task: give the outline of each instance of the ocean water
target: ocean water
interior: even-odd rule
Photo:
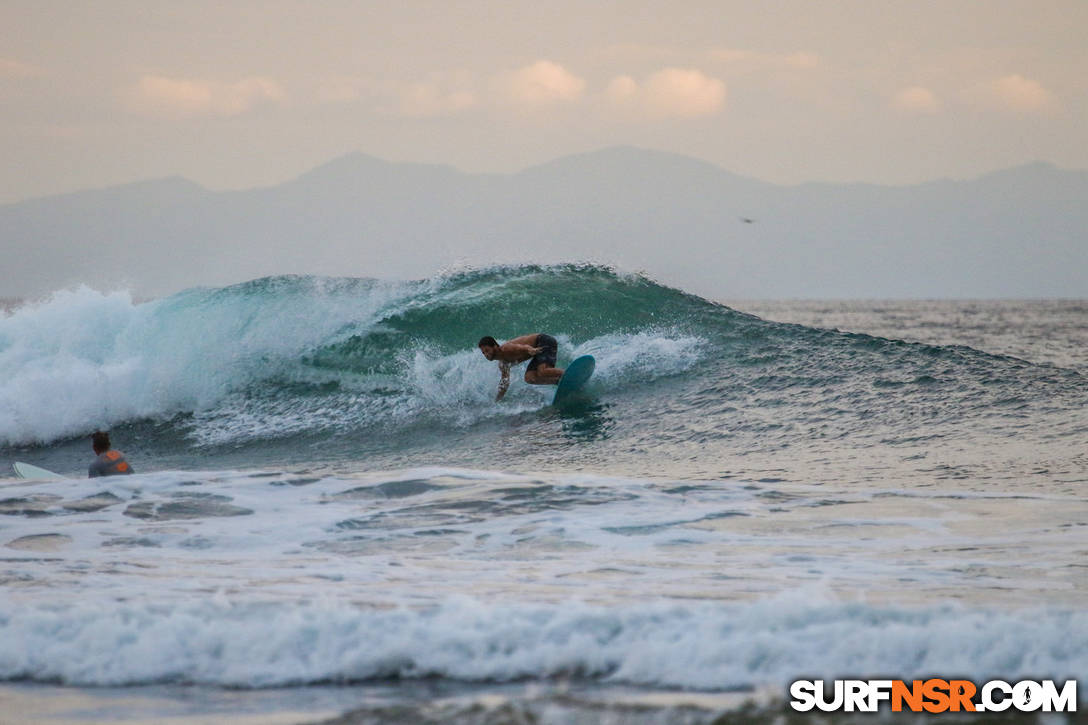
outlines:
[[[77,721],[249,718],[254,722],[579,722],[707,723],[739,713],[773,722],[792,679],[854,677],[1079,678],[1088,668],[1088,302],[718,303],[608,268],[569,265],[466,270],[412,283],[282,276],[137,303],[127,293],[75,289],[8,309],[0,319],[0,462],[26,461],[72,477],[52,482],[0,481],[0,678],[12,712]],[[486,333],[502,339],[538,330],[560,340],[560,364],[590,352],[599,362],[584,399],[558,410],[549,405],[552,389],[515,382],[503,403],[493,403],[499,372],[473,346]],[[138,473],[129,477],[86,480],[90,431],[107,427]]]

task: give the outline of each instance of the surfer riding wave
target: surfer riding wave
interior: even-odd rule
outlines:
[[[554,337],[543,333],[533,333],[514,338],[500,345],[493,336],[483,336],[478,343],[478,347],[486,359],[499,362],[500,373],[501,377],[496,402],[501,401],[506,393],[509,386],[510,378],[509,373],[511,365],[529,361],[524,377],[525,383],[537,385],[557,384],[562,377],[564,370],[556,367],[558,343]]]

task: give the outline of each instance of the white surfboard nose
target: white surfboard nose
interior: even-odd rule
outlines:
[[[22,462],[14,462],[12,466],[17,477],[22,479],[33,480],[56,480],[66,478],[66,477],[48,470],[29,464]]]

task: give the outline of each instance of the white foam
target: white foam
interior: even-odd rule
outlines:
[[[44,302],[24,306],[0,319],[0,368],[5,374],[0,383],[0,441],[9,445],[50,441],[133,419],[168,416],[181,411],[205,410],[254,380],[275,376],[279,368],[297,363],[299,356],[311,347],[331,339],[346,325],[362,330],[389,301],[405,294],[409,286],[392,284],[368,287],[366,295],[350,288],[337,289],[336,280],[306,279],[295,291],[278,289],[272,295],[237,288],[216,291],[193,290],[162,300],[139,304],[126,292],[101,293],[86,287],[58,292]]]
[[[437,467],[325,477],[278,472],[164,472],[118,477],[18,484],[5,492],[8,506],[38,506],[45,515],[6,515],[0,525],[5,586],[0,589],[0,678],[57,679],[77,685],[183,681],[258,686],[431,674],[465,680],[500,680],[574,673],[638,684],[710,689],[783,683],[793,676],[888,675],[1069,676],[1088,666],[1088,617],[1062,579],[1076,561],[1066,530],[1040,531],[1030,516],[1015,530],[964,535],[940,524],[989,519],[993,500],[951,499],[942,490],[925,502],[933,514],[915,518],[867,506],[888,497],[833,493],[850,505],[817,508],[799,485],[776,498],[729,481],[674,482],[580,474],[516,474]],[[93,512],[77,504],[105,490],[120,500]],[[856,528],[891,523],[892,533],[859,537]],[[1051,515],[1056,502],[1041,499],[1016,505],[1043,507],[1036,516]],[[1034,580],[1038,559],[1057,572],[1049,581]],[[163,517],[156,514],[203,505],[213,510]],[[950,592],[974,605],[937,605]],[[49,540],[49,555],[33,550],[34,539]],[[1062,604],[1027,606],[1044,596]],[[866,604],[863,596],[896,605]]]
[[[597,362],[595,376],[600,382],[613,387],[629,382],[643,384],[648,381],[685,372],[700,363],[708,352],[709,344],[705,339],[689,335],[674,329],[651,329],[635,333],[606,335],[595,338],[580,345],[574,350],[574,356],[593,354]]]
[[[1088,613],[1040,609],[1008,613],[968,610],[953,606],[898,610],[814,599],[811,591],[738,605],[655,603],[602,608],[571,600],[557,605],[491,605],[466,597],[453,597],[432,608],[377,611],[336,602],[302,604],[233,604],[222,599],[170,605],[85,602],[30,608],[0,602],[0,679],[54,680],[83,686],[183,682],[252,687],[404,677],[440,676],[464,681],[497,681],[575,674],[612,682],[711,690],[751,686],[781,686],[798,677],[894,676],[908,679],[944,672],[979,679],[1033,677],[1073,678],[1088,671]]]

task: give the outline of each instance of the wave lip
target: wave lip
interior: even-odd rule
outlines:
[[[453,597],[431,610],[367,610],[336,603],[232,605],[224,602],[181,605],[67,605],[30,610],[5,604],[0,612],[0,680],[59,681],[71,685],[135,685],[157,683],[194,683],[248,688],[431,677],[470,682],[496,682],[572,676],[605,682],[711,691],[782,686],[799,677],[893,676],[907,679],[945,672],[977,679],[1043,677],[1068,680],[1088,670],[1088,613],[1046,609],[1018,612],[971,610],[953,606],[907,609],[815,601],[810,597],[795,595],[757,602],[694,605],[663,602],[607,608],[574,601],[558,605],[487,605],[466,597]]]

